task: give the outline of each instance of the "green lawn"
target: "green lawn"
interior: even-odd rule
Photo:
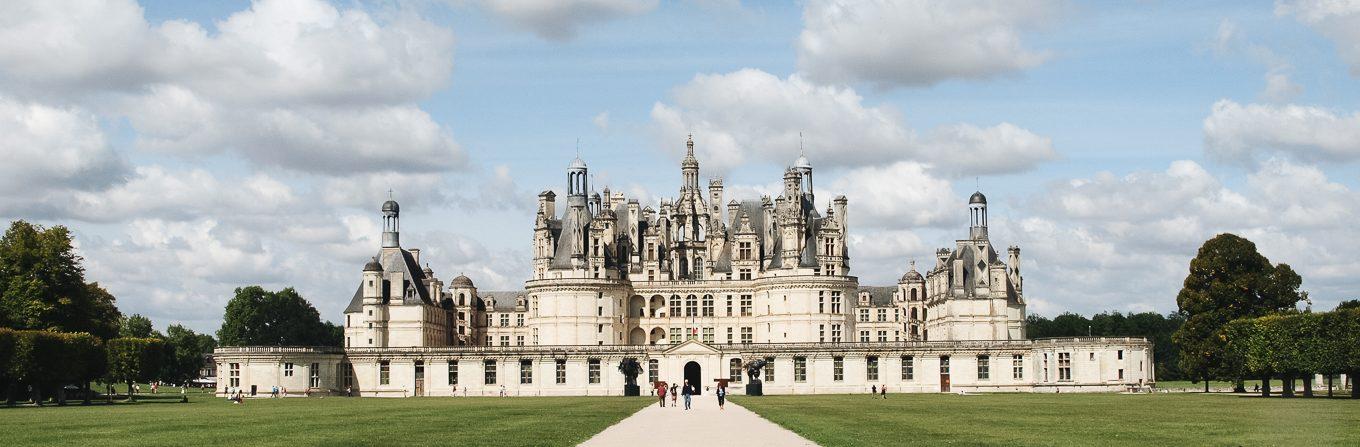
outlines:
[[[1247,397],[1223,394],[1175,393],[1134,395],[1108,394],[991,394],[962,396],[949,394],[895,394],[884,400],[857,395],[733,397],[733,401],[815,442],[826,446],[969,445],[1284,445],[1306,446],[1335,445],[1360,446],[1360,401],[1345,399],[1295,399]]]
[[[162,445],[273,445],[294,447],[301,445],[469,445],[488,446],[575,445],[649,404],[651,399],[612,397],[420,398],[398,399],[364,398],[309,398],[253,399],[240,406],[204,394],[191,395],[189,403],[178,403],[178,390],[172,395],[139,395],[139,404],[0,408],[0,429],[6,446],[43,445],[151,446]]]

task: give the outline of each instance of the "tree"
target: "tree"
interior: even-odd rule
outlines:
[[[17,337],[17,332],[7,328],[0,328],[0,387],[3,387],[6,404],[12,406],[14,402],[13,392],[15,383],[11,372],[13,365],[14,350]]]
[[[198,377],[204,363],[205,355],[211,353],[216,346],[216,341],[209,335],[197,333],[180,325],[171,325],[167,330],[165,339],[167,347],[166,354],[166,361],[161,376],[162,380],[183,384]]]
[[[1177,297],[1178,308],[1186,317],[1186,321],[1172,338],[1181,351],[1179,362],[1182,370],[1195,378],[1207,381],[1216,376],[1240,380],[1237,370],[1225,367],[1223,360],[1225,341],[1222,330],[1229,321],[1241,318],[1251,318],[1292,309],[1304,298],[1299,290],[1302,280],[1287,264],[1271,265],[1265,257],[1259,254],[1251,241],[1232,234],[1223,233],[1203,243],[1190,265],[1189,272]]]
[[[283,346],[341,346],[342,328],[322,321],[316,309],[292,288],[286,288],[277,292],[270,292],[258,286],[250,286],[236,289],[234,298],[227,305],[223,323],[217,334],[219,342],[225,346],[264,345]]]
[[[139,314],[134,314],[124,318],[121,323],[118,332],[119,336],[125,338],[164,338],[162,335],[154,331],[153,324],[150,319]]]
[[[1148,312],[1133,314],[1122,314],[1118,312],[1099,313],[1089,319],[1077,314],[1065,313],[1053,321],[1036,314],[1028,315],[1026,321],[1026,331],[1030,338],[1040,338],[1086,336],[1089,327],[1092,336],[1135,336],[1148,338],[1152,343],[1155,354],[1154,363],[1157,378],[1161,380],[1177,380],[1183,377],[1177,363],[1178,353],[1172,342],[1172,335],[1184,323],[1184,316],[1179,313],[1172,313],[1165,316],[1154,312]]]
[[[0,326],[17,329],[48,330],[71,332],[87,332],[100,337],[111,337],[115,335],[114,327],[119,315],[112,296],[97,284],[84,282],[82,260],[75,252],[72,235],[65,226],[46,228],[23,221],[14,221],[0,239]]]
[[[132,391],[134,383],[140,381],[152,381],[160,370],[163,359],[163,343],[160,339],[148,338],[124,338],[112,339],[107,342],[107,360],[109,379],[127,384],[129,401],[135,401],[135,396]]]
[[[1360,299],[1353,299],[1351,300],[1342,301],[1334,310],[1339,310],[1360,309]]]

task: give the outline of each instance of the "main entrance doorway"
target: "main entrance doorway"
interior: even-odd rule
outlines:
[[[703,389],[701,367],[696,361],[689,361],[684,368],[684,377],[686,381],[688,381],[692,388],[692,394],[699,395]]]

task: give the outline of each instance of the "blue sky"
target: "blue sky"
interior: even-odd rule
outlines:
[[[765,193],[798,153],[798,131],[815,166],[821,201],[843,193],[851,200],[852,270],[865,285],[892,284],[913,258],[925,270],[933,252],[965,234],[964,199],[978,186],[991,198],[994,244],[1022,246],[1031,313],[1175,310],[1174,294],[1200,241],[1222,231],[1252,238],[1272,261],[1290,263],[1303,275],[1316,307],[1330,308],[1360,287],[1360,262],[1354,261],[1359,145],[1360,4],[1353,2],[833,2],[641,1],[201,2],[113,0],[88,4],[20,1],[0,6],[1,149],[17,161],[0,169],[0,216],[76,228],[90,278],[110,287],[125,312],[214,330],[233,288],[250,284],[297,287],[333,320],[352,292],[359,265],[377,249],[377,207],[390,188],[403,205],[404,244],[421,249],[438,276],[466,273],[484,289],[516,289],[527,274],[534,194],[561,187],[565,165],[580,150],[600,188],[608,186],[650,204],[676,193],[684,135],[693,132],[704,176],[722,175],[731,196]]]

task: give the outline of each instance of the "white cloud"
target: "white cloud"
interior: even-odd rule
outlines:
[[[1263,155],[1282,154],[1302,160],[1315,161],[1350,162],[1360,158],[1360,111],[1347,115],[1312,106],[1288,105],[1279,106],[1255,104],[1242,105],[1230,100],[1221,100],[1214,104],[1212,111],[1203,123],[1206,150],[1210,155],[1223,159],[1247,163]]]
[[[0,153],[4,153],[4,160],[0,164],[0,196],[30,196],[44,191],[101,189],[120,182],[128,169],[120,155],[112,150],[95,116],[78,108],[58,108],[35,103],[23,102],[0,96]]]
[[[852,227],[896,228],[901,229],[925,226],[935,226],[957,224],[963,215],[961,201],[956,198],[948,181],[934,177],[924,165],[906,161],[883,166],[872,166],[850,170],[831,182],[828,188],[832,195],[845,195],[849,200],[849,221]]]
[[[1213,39],[1208,46],[1216,56],[1227,57],[1244,56],[1267,69],[1264,75],[1265,87],[1259,96],[1265,101],[1276,103],[1285,103],[1292,100],[1302,93],[1303,87],[1291,80],[1290,75],[1293,71],[1293,66],[1286,57],[1279,54],[1270,47],[1249,41],[1246,35],[1235,22],[1225,18],[1220,24]]]
[[[933,2],[921,0],[900,1],[878,0],[864,1],[814,0],[807,3],[803,14],[804,28],[798,40],[798,67],[811,78],[825,82],[867,82],[882,86],[905,86],[930,85],[949,79],[983,79],[1012,74],[1040,65],[1051,57],[1048,51],[1028,49],[1022,40],[1023,33],[1042,26],[1058,13],[1057,3],[1046,1],[1019,2],[994,0]]]
[[[576,37],[579,29],[589,25],[626,17],[642,15],[655,9],[658,3],[656,0],[483,0],[487,10],[517,27],[531,31],[541,38],[556,41],[567,41]]]
[[[968,124],[945,125],[922,138],[904,124],[902,114],[888,105],[866,106],[861,96],[849,87],[815,85],[794,74],[785,79],[752,68],[725,74],[701,74],[672,91],[673,104],[654,103],[651,114],[659,142],[676,155],[683,153],[683,142],[689,132],[695,134],[696,150],[705,167],[721,172],[750,162],[791,163],[803,146],[814,165],[822,167],[854,167],[909,159],[929,163],[954,175],[1009,173],[1032,169],[1039,163],[1056,157],[1050,140],[1008,123],[984,128]]]
[[[1333,41],[1342,60],[1351,66],[1350,71],[1352,76],[1360,77],[1360,2],[1352,0],[1304,0],[1300,1],[1277,1],[1275,12],[1279,15],[1290,15],[1310,26]]]
[[[603,111],[593,117],[591,121],[600,131],[605,132],[609,131],[610,119],[610,115],[608,111]]]

